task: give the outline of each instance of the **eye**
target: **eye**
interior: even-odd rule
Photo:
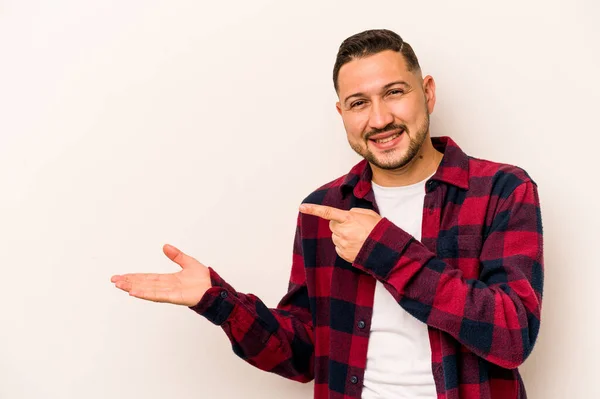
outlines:
[[[387,93],[390,95],[399,95],[404,93],[404,91],[400,89],[392,89]]]
[[[357,100],[359,101],[356,101],[352,103],[351,102],[350,108],[353,108],[362,106],[365,102],[361,100]]]

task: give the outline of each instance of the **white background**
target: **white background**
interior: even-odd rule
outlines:
[[[522,370],[530,398],[599,398],[598,369],[598,226],[597,119],[599,102],[599,4],[591,0],[477,2],[473,1],[245,1],[0,1],[0,340],[0,399],[76,398],[311,398],[313,384],[298,384],[252,368],[234,355],[222,331],[186,308],[140,301],[114,288],[109,276],[129,272],[170,272],[178,269],[160,252],[163,243],[172,243],[220,272],[238,290],[257,294],[272,307],[286,291],[298,203],[315,188],[345,173],[359,160],[349,147],[335,104],[331,73],[338,46],[349,35],[371,28],[391,28],[414,46],[424,71],[436,78],[438,103],[432,118],[432,136],[451,135],[468,154],[524,167],[539,185],[545,231],[546,279],[542,326],[538,343]]]

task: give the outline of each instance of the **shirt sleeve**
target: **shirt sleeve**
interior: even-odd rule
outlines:
[[[198,304],[190,308],[224,330],[232,345],[234,353],[250,364],[262,370],[268,371],[296,381],[309,382],[314,378],[314,334],[306,283],[306,276],[302,251],[299,214],[293,249],[293,258],[288,290],[275,309],[269,308],[253,294],[245,294],[238,292],[231,286],[213,269],[209,267],[212,286],[204,295]]]
[[[384,284],[403,308],[417,318],[430,326],[449,333],[463,345],[482,358],[504,368],[517,368],[527,357],[533,348],[540,327],[543,279],[543,247],[541,215],[537,187],[532,180],[521,182],[510,195],[499,202],[488,232],[481,246],[479,278],[467,279],[461,270],[450,265],[431,251],[420,242],[385,218],[378,223],[363,245],[354,262],[354,266],[372,275]]]

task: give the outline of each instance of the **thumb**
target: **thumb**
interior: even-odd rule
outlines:
[[[196,259],[184,253],[177,248],[171,245],[167,244],[163,246],[163,251],[166,256],[171,260],[176,263],[184,269],[194,264],[200,263]]]

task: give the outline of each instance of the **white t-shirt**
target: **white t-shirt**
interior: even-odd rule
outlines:
[[[379,281],[376,282],[373,314],[367,354],[367,361],[362,399],[426,399],[437,399],[432,370],[431,351],[427,325],[405,311]],[[400,187],[383,187],[372,183],[376,201],[381,215],[420,241],[421,237],[422,221],[426,179],[413,185]]]

